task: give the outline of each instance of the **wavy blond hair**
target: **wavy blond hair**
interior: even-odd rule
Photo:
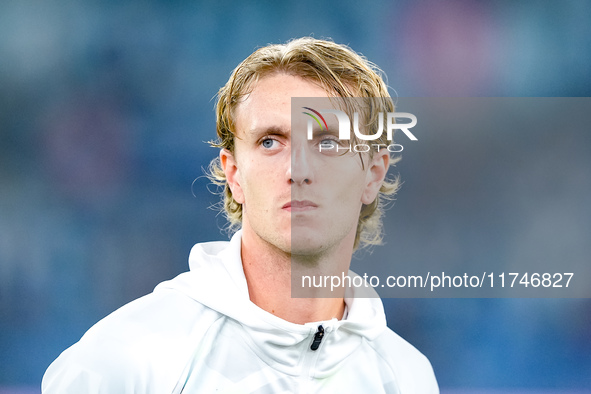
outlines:
[[[382,76],[383,72],[374,64],[348,47],[326,40],[304,37],[279,45],[271,45],[258,49],[237,66],[232,73],[229,80],[218,92],[216,109],[218,141],[210,141],[211,146],[227,149],[234,154],[235,142],[234,112],[241,99],[251,92],[257,81],[266,76],[280,72],[296,76],[319,83],[329,94],[344,97],[360,97],[370,99],[369,104],[360,109],[365,129],[377,130],[379,112],[394,112],[394,105]],[[370,204],[362,206],[357,227],[354,248],[382,243],[382,218],[385,202],[392,199],[399,187],[399,178],[384,180],[376,199]],[[238,228],[242,220],[242,206],[233,197],[218,157],[210,163],[208,176],[212,182],[223,188],[223,208],[232,229]],[[381,137],[372,143],[389,145],[384,132]],[[399,159],[390,159],[390,165],[394,165]]]

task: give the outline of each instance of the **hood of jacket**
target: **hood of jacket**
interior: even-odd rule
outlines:
[[[367,288],[363,289],[362,299],[353,288],[347,289],[345,300],[348,311],[345,321],[334,319],[326,321],[311,322],[302,325],[291,323],[263,310],[250,301],[241,259],[241,231],[232,236],[231,242],[213,242],[197,244],[192,248],[189,259],[190,271],[174,279],[160,284],[157,288],[176,290],[216,312],[240,328],[241,333],[255,352],[271,366],[286,373],[295,375],[301,373],[302,363],[308,353],[314,360],[315,377],[329,376],[339,364],[366,342],[371,342],[387,329],[385,316],[382,303],[373,289],[367,294]],[[310,347],[320,324],[324,327],[325,334],[318,351],[312,351]]]

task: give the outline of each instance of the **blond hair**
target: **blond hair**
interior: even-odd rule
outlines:
[[[348,47],[326,40],[305,37],[290,41],[281,45],[271,45],[258,49],[243,61],[232,73],[227,83],[219,90],[216,108],[218,141],[210,141],[211,146],[227,149],[234,154],[234,141],[235,135],[234,112],[241,99],[251,91],[258,80],[266,76],[280,72],[318,82],[332,95],[336,94],[341,97],[356,97],[371,98],[371,103],[362,112],[362,118],[366,120],[365,127],[376,130],[379,112],[394,112],[394,105],[382,76],[382,71],[374,64]],[[382,240],[382,226],[381,219],[385,202],[393,197],[399,187],[399,178],[383,181],[377,198],[369,205],[364,204],[360,212],[354,247],[380,244]],[[242,220],[242,206],[234,199],[218,157],[217,157],[210,163],[208,175],[211,181],[223,188],[223,207],[231,228],[239,227]],[[385,134],[373,143],[388,145]],[[391,165],[396,164],[397,160],[390,160]]]

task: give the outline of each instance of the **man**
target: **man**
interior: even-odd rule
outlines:
[[[356,107],[370,126],[378,121],[377,112],[393,112],[393,106],[382,78],[372,64],[346,47],[327,41],[303,38],[281,45],[273,45],[257,50],[236,68],[218,96],[217,115],[219,158],[211,164],[211,178],[224,187],[224,208],[232,225],[242,227],[229,242],[215,242],[195,245],[189,258],[190,271],[157,286],[153,293],[126,305],[91,328],[78,343],[65,351],[48,369],[43,381],[43,393],[349,393],[434,393],[439,392],[429,361],[409,344],[387,328],[382,303],[378,298],[359,298],[360,289],[340,287],[333,294],[292,298],[292,279],[303,274],[347,273],[354,249],[362,245],[379,242],[382,199],[394,193],[398,185],[385,179],[391,160],[386,148],[360,154],[348,151],[338,139],[330,119],[308,139],[306,115],[294,116],[291,98],[306,97],[345,110],[342,99],[357,97],[378,98],[371,109]],[[386,143],[385,136],[376,142]]]

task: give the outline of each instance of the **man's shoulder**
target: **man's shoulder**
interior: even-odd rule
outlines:
[[[103,344],[107,341],[113,341],[125,347],[145,346],[152,348],[161,346],[166,348],[176,342],[183,341],[195,335],[195,331],[202,326],[208,326],[220,317],[218,313],[208,308],[199,302],[183,293],[172,288],[158,286],[153,292],[137,299],[123,306],[98,322],[83,336],[80,342],[90,344],[97,342]],[[174,279],[175,282],[190,273],[185,273]]]
[[[175,382],[191,355],[191,351],[198,347],[203,335],[221,315],[180,292],[167,288],[157,288],[154,292],[126,304],[91,327],[78,342],[62,353],[52,364],[47,371],[43,381],[44,392],[59,392],[65,388],[86,389],[90,385],[113,390],[123,386],[138,387],[148,384],[157,387],[169,389],[171,384]],[[159,370],[158,382],[150,371]]]
[[[428,362],[426,357],[421,352],[395,332],[389,328],[386,328],[377,338],[372,341],[372,346],[380,353],[387,355],[395,355],[397,360],[399,357],[407,359],[416,359],[420,361],[426,360]]]
[[[391,369],[401,387],[409,392],[434,393],[438,393],[438,388],[433,370],[431,364],[425,355],[423,354],[407,341],[389,328],[388,328],[380,335],[369,343]]]

